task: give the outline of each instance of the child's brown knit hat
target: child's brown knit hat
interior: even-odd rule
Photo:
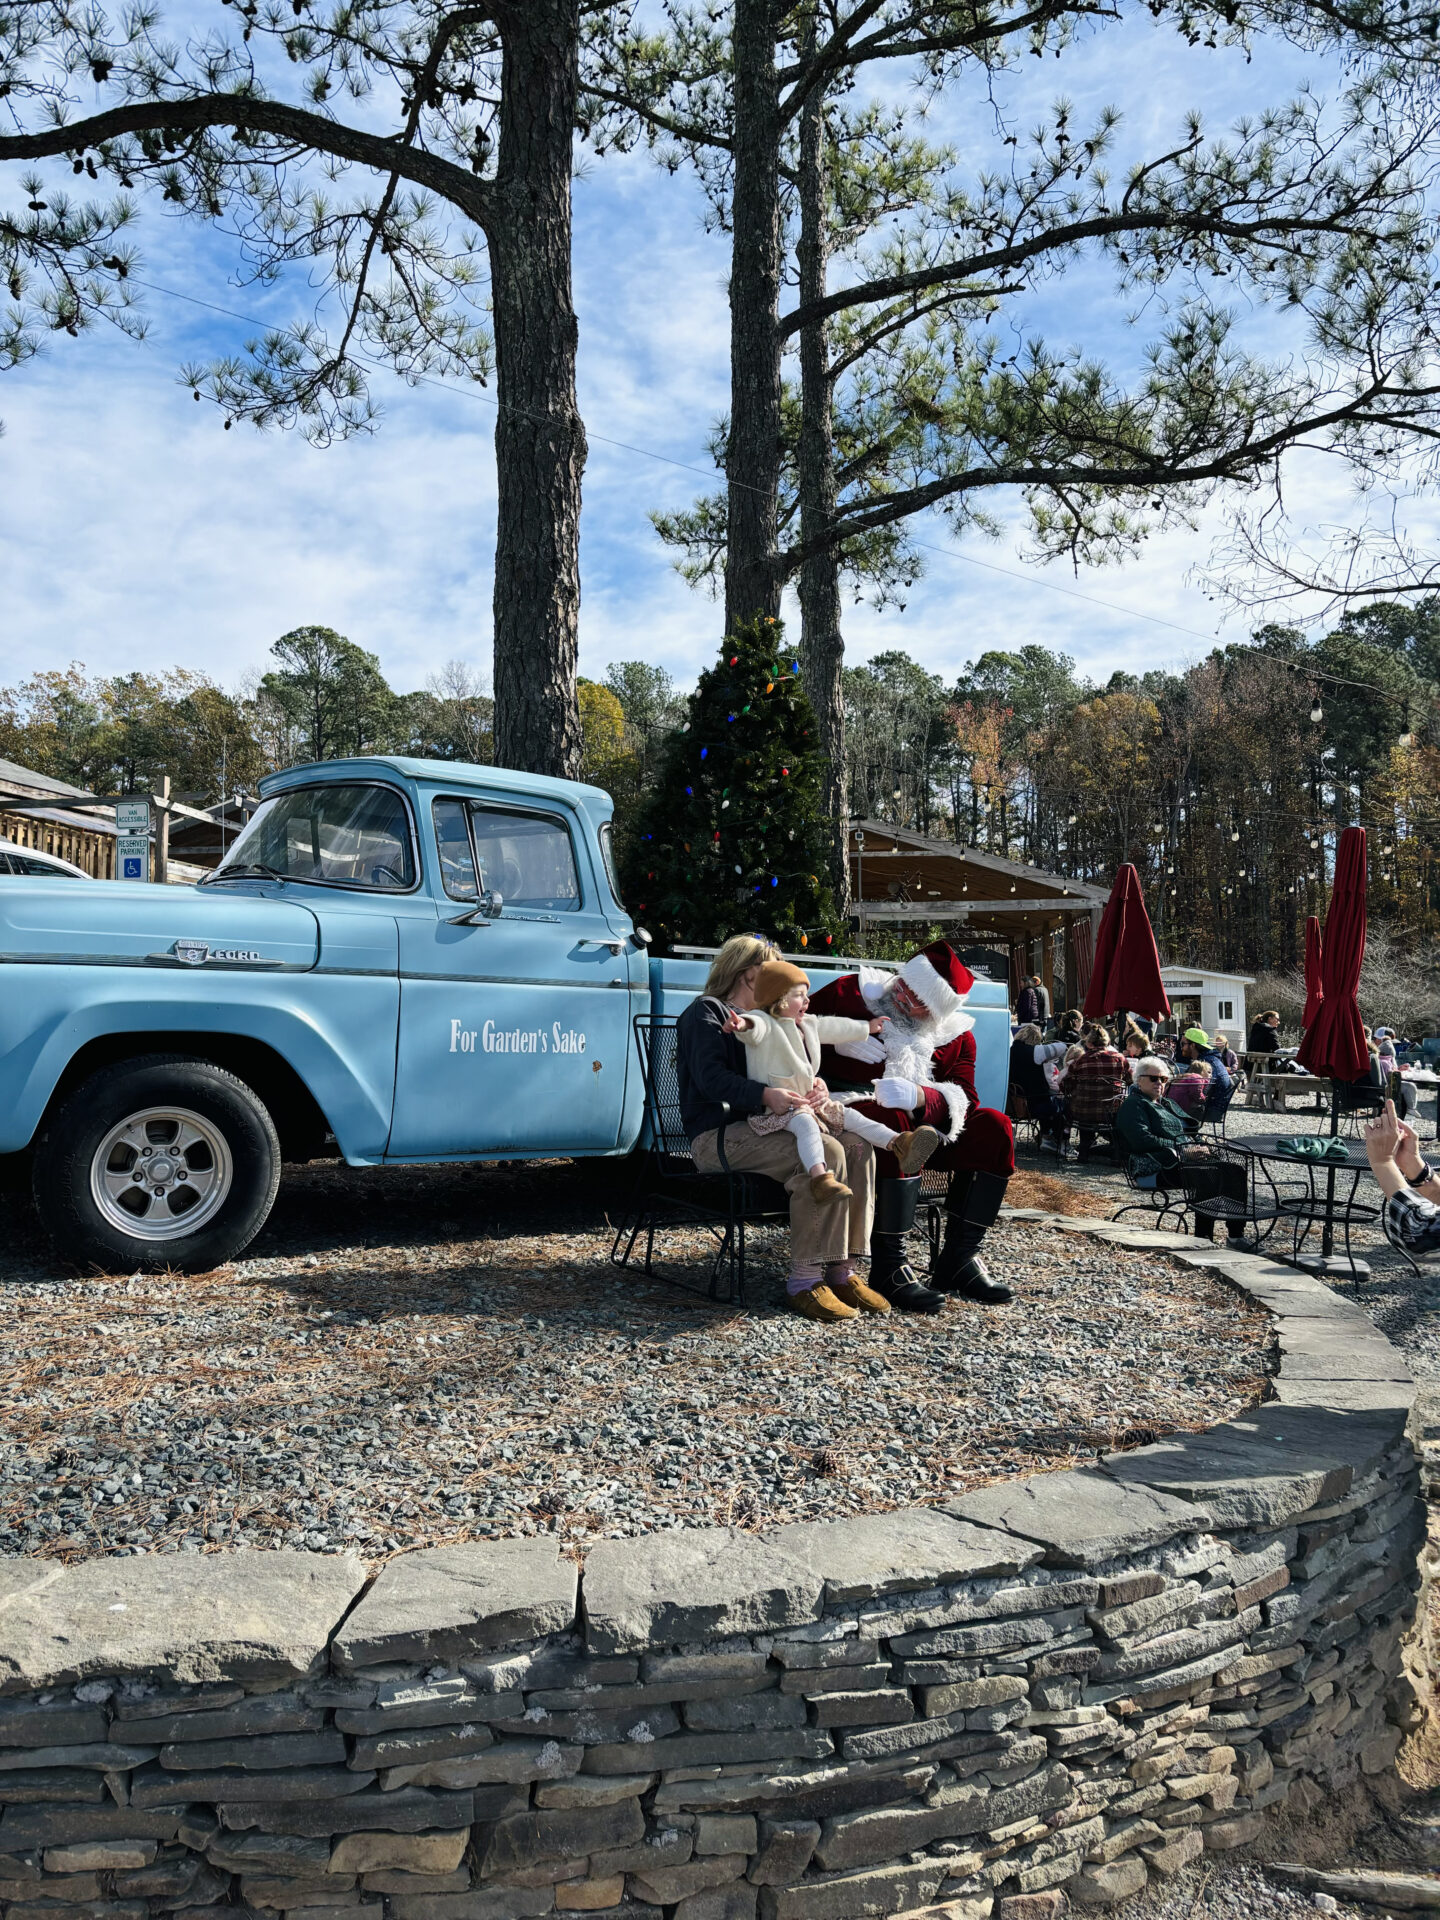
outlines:
[[[777,959],[763,963],[757,973],[753,989],[756,1007],[768,1011],[777,1005],[795,986],[810,987],[809,977],[802,969],[788,962]]]

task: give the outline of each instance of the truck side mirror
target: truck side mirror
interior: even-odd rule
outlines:
[[[475,906],[449,918],[448,925],[472,925],[488,922],[499,917],[504,903],[502,894],[492,890],[485,890],[481,894],[478,902]]]

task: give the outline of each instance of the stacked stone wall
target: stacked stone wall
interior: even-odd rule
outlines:
[[[1416,1611],[1425,1516],[1408,1425],[1413,1390],[1401,1362],[1365,1317],[1305,1277],[1251,1258],[1198,1253],[1275,1313],[1281,1355],[1275,1398],[1246,1418],[1070,1471],[999,1484],[947,1505],[770,1532],[684,1531],[597,1543],[580,1567],[547,1538],[467,1544],[400,1555],[372,1581],[351,1557],[245,1552],[0,1565],[0,1920],[207,1920],[222,1907],[324,1920],[540,1920],[555,1913],[604,1912],[623,1920],[856,1920],[948,1904],[952,1920],[1015,1920],[1064,1905],[1107,1906],[1199,1858],[1258,1838],[1268,1809],[1304,1803],[1390,1763],[1415,1711],[1400,1653]]]

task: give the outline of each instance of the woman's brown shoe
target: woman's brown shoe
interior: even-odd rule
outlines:
[[[940,1145],[940,1135],[936,1129],[926,1124],[914,1130],[901,1134],[891,1150],[900,1165],[902,1174],[907,1177],[919,1172]]]
[[[852,1190],[827,1169],[824,1173],[810,1176],[809,1185],[811,1197],[819,1205],[830,1204],[853,1197]]]
[[[891,1304],[880,1294],[856,1277],[852,1276],[848,1280],[829,1283],[830,1290],[837,1300],[864,1313],[879,1315],[890,1314]]]
[[[788,1298],[789,1309],[798,1315],[821,1323],[833,1323],[858,1316],[858,1308],[845,1302],[828,1286],[821,1284]]]

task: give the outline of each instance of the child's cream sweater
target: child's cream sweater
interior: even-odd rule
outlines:
[[[750,1024],[736,1036],[749,1049],[748,1074],[768,1086],[785,1088],[801,1094],[810,1092],[818,1076],[821,1042],[832,1044],[862,1040],[870,1036],[868,1022],[840,1017],[807,1015],[798,1021],[778,1018],[754,1009],[743,1016]]]

